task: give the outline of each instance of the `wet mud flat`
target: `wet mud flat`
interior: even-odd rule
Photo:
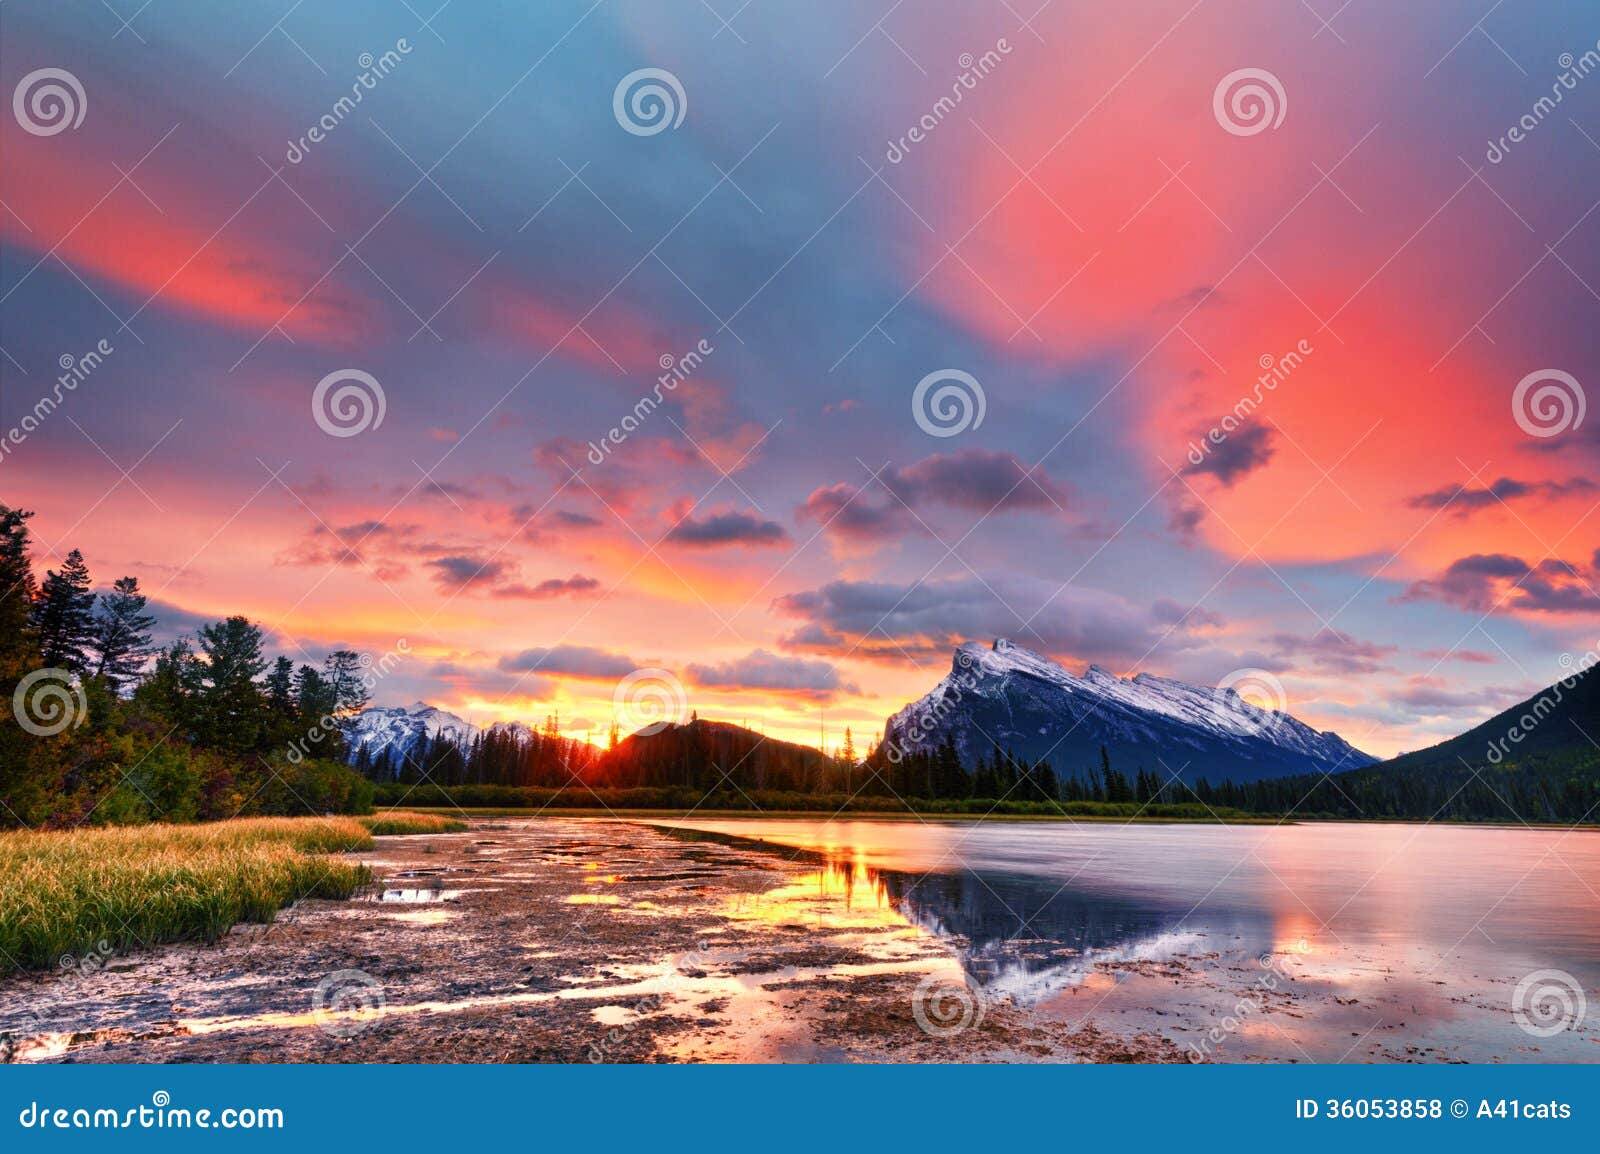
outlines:
[[[1145,958],[1078,959],[1079,977],[1045,1007],[984,990],[963,966],[963,939],[910,921],[885,891],[857,870],[797,851],[730,839],[700,839],[635,822],[542,818],[474,821],[468,833],[383,838],[365,855],[378,880],[350,902],[302,901],[269,926],[238,926],[218,943],[171,946],[98,959],[92,967],[0,981],[0,1029],[12,1061],[103,1062],[481,1062],[886,1061],[894,1062],[1187,1061],[1184,1037],[1204,1028],[1256,982],[1248,966],[1199,947]],[[1292,992],[1262,1001],[1262,1017],[1298,1015]]]

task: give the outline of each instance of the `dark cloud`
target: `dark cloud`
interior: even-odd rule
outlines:
[[[557,682],[548,678],[519,674],[455,660],[433,662],[416,673],[405,667],[381,684],[381,700],[399,704],[415,700],[429,702],[468,697],[491,696],[513,698],[548,699],[558,690]]]
[[[1488,688],[1472,690],[1449,690],[1439,678],[1416,677],[1411,679],[1409,685],[1389,695],[1394,702],[1411,707],[1422,715],[1454,714],[1464,710],[1498,709],[1522,700],[1528,695],[1523,689]]]
[[[872,539],[898,535],[916,523],[909,513],[891,499],[874,503],[860,487],[845,483],[815,489],[795,512],[798,519],[812,522],[842,536],[860,539]]]
[[[1225,487],[1231,487],[1246,476],[1268,463],[1276,450],[1272,442],[1276,432],[1271,427],[1259,424],[1250,424],[1227,435],[1219,444],[1214,444],[1202,436],[1201,441],[1204,454],[1199,462],[1191,461],[1183,471],[1187,475],[1211,475]]]
[[[954,508],[982,514],[1006,511],[1065,511],[1071,499],[1065,487],[1042,469],[1026,467],[1011,453],[970,449],[951,454],[933,454],[905,467],[887,467],[878,474],[877,482],[841,483],[816,489],[797,511],[797,515],[847,537],[868,538],[898,534],[917,527],[919,514],[930,508]]]
[[[600,580],[579,574],[566,579],[551,578],[530,586],[519,583],[509,583],[495,588],[492,592],[493,597],[509,599],[542,600],[588,593],[600,588]]]
[[[1440,510],[1449,509],[1454,516],[1463,517],[1476,510],[1512,501],[1542,498],[1555,499],[1572,494],[1589,493],[1600,487],[1585,478],[1576,478],[1566,481],[1525,482],[1502,476],[1488,486],[1476,488],[1462,485],[1445,487],[1411,498],[1407,503],[1411,508]]]
[[[510,574],[513,567],[509,561],[463,554],[441,556],[426,562],[426,567],[433,571],[438,585],[444,592],[453,593],[462,589],[493,585]]]
[[[772,603],[777,612],[806,622],[792,638],[839,637],[863,657],[891,661],[947,660],[953,647],[963,641],[1011,637],[1019,644],[1064,659],[1121,663],[1143,657],[1163,633],[1151,614],[1112,594],[1028,578],[1009,576],[931,581],[910,585],[874,582],[834,581],[817,589],[781,596]],[[1182,635],[1173,635],[1167,645],[1182,646]],[[824,651],[820,645],[795,645],[815,651]]]
[[[808,650],[827,653],[844,652],[849,644],[843,636],[816,624],[808,624],[780,637],[779,644],[782,648],[795,651],[804,651]]]
[[[1435,578],[1415,582],[1397,599],[1403,602],[1433,600],[1473,612],[1506,614],[1520,611],[1554,613],[1600,613],[1600,594],[1595,590],[1600,574],[1593,566],[1586,574],[1582,567],[1552,558],[1533,564],[1509,554],[1475,554],[1456,560]]]
[[[698,685],[709,688],[744,689],[763,689],[822,699],[831,697],[840,692],[859,693],[858,687],[842,681],[836,667],[828,662],[782,656],[757,648],[745,657],[716,665],[694,664],[687,668],[688,676]]]
[[[1187,540],[1192,538],[1205,516],[1205,508],[1199,502],[1185,499],[1184,495],[1180,493],[1172,502],[1168,523],[1170,529]]]
[[[1342,631],[1324,628],[1311,635],[1275,634],[1266,639],[1280,659],[1308,659],[1316,667],[1328,672],[1344,674],[1371,673],[1385,668],[1384,659],[1398,652],[1400,646],[1363,642]]]
[[[440,481],[427,477],[417,486],[416,495],[421,497],[441,500],[453,503],[476,500],[479,496],[477,491],[468,486],[452,482]]]
[[[304,538],[274,556],[274,565],[301,567],[346,566],[366,568],[383,581],[396,581],[406,576],[409,567],[404,563],[403,550],[414,547],[414,540],[421,530],[419,526],[408,524],[393,525],[379,520],[366,520],[333,528],[320,522],[311,527]]]
[[[689,517],[679,522],[665,537],[668,542],[689,547],[710,548],[732,545],[747,545],[765,547],[780,547],[789,543],[789,535],[782,525],[745,511],[733,510],[714,513],[700,520]]]
[[[1225,618],[1219,613],[1205,609],[1199,606],[1186,606],[1172,599],[1162,598],[1156,600],[1152,605],[1152,618],[1158,622],[1165,624],[1176,625],[1181,623],[1191,626],[1201,626],[1220,627],[1226,623]]]
[[[1422,651],[1419,655],[1430,660],[1441,661],[1451,660],[1471,664],[1497,664],[1499,659],[1495,655],[1479,651],[1457,649],[1451,650],[1434,649]]]
[[[599,527],[602,523],[599,518],[584,513],[567,510],[557,510],[551,518],[555,523],[571,529],[587,529]]]
[[[638,665],[629,657],[595,648],[580,646],[558,646],[547,648],[531,648],[514,655],[503,657],[496,663],[499,669],[506,672],[524,673],[529,672],[599,680],[621,678],[634,671]]]

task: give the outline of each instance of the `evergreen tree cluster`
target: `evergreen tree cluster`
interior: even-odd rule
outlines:
[[[371,787],[341,763],[345,752],[339,721],[366,705],[367,696],[358,654],[342,650],[329,655],[320,669],[279,658],[268,668],[262,629],[242,616],[228,617],[159,649],[151,643],[156,623],[136,577],[125,576],[97,595],[81,552],[74,550],[40,582],[33,574],[27,512],[0,505],[0,824],[30,826],[226,817],[242,814],[360,811],[370,803]],[[24,727],[14,698],[23,680],[46,672],[70,699],[68,724],[43,736]],[[310,753],[292,757],[298,743]]]

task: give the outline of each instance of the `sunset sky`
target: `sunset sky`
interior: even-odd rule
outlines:
[[[426,700],[481,722],[559,714],[570,733],[606,729],[618,680],[640,666],[672,670],[697,710],[799,740],[865,738],[946,672],[955,643],[1005,636],[1063,662],[1216,684],[1245,669],[1271,673],[1297,716],[1380,755],[1433,743],[1552,683],[1600,642],[1600,412],[1600,294],[1600,62],[1593,4],[1151,1],[1137,6],[1015,2],[502,2],[359,0],[330,4],[12,0],[0,6],[0,429],[15,429],[72,359],[105,344],[104,361],[0,457],[0,501],[31,509],[40,570],[81,547],[99,584],[138,575],[171,635],[234,612],[263,623],[277,652],[314,662],[332,647],[410,652],[373,694],[379,705]],[[346,369],[370,375],[383,394],[383,419],[348,437],[325,432],[312,400],[320,380]],[[938,437],[913,415],[918,382],[944,370],[969,374],[983,394],[983,421]],[[82,123],[30,132],[12,94],[45,68],[67,70],[83,90]],[[627,128],[618,83],[638,69],[665,69],[682,87],[681,122]],[[709,349],[622,443],[591,453],[674,360]],[[1218,85],[1241,68],[1271,75],[1269,123],[1243,124]],[[1204,440],[1247,396],[1255,412],[1214,444]]]

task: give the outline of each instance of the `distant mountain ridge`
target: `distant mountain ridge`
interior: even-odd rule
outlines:
[[[951,673],[922,698],[897,712],[885,725],[884,747],[892,753],[931,752],[950,736],[963,763],[970,766],[997,746],[1027,760],[1047,759],[1059,774],[1098,766],[1102,745],[1118,768],[1128,773],[1139,766],[1166,777],[1176,775],[1191,783],[1201,778],[1247,782],[1311,772],[1331,772],[1368,766],[1378,759],[1354,748],[1335,733],[1318,731],[1286,713],[1260,709],[1229,689],[1193,685],[1144,673],[1124,680],[1093,664],[1080,678],[1043,656],[1000,638],[990,646],[969,642],[957,647]]]
[[[1443,767],[1452,770],[1491,766],[1565,764],[1592,766],[1600,762],[1600,665],[1584,668],[1468,731],[1426,749],[1399,755],[1375,768],[1385,771],[1417,771]]]
[[[373,761],[386,751],[397,759],[412,754],[428,742],[441,736],[464,748],[481,733],[503,731],[524,735],[531,732],[523,722],[504,722],[485,727],[479,727],[446,710],[418,701],[409,706],[367,708],[355,716],[346,732],[349,758],[353,763],[363,749]]]

